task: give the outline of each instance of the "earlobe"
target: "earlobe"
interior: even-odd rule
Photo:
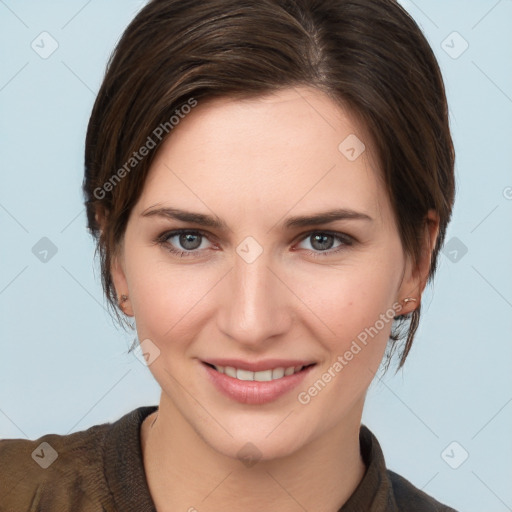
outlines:
[[[121,310],[128,316],[134,316],[133,313],[131,306],[129,303],[129,297],[128,295],[122,294],[118,299],[118,305]]]
[[[118,306],[125,315],[130,316],[134,316],[128,292],[128,286],[126,276],[122,259],[122,255],[114,255],[112,261],[110,272],[111,272],[112,281],[116,290]]]

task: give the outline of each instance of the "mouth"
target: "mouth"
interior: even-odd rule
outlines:
[[[261,405],[269,403],[287,395],[301,384],[317,363],[301,360],[288,360],[278,359],[253,362],[237,359],[217,359],[208,361],[201,361],[207,379],[217,391],[230,399],[239,403],[250,405]]]
[[[249,370],[226,365],[226,366],[212,364],[210,363],[204,362],[205,365],[226,376],[237,380],[244,381],[269,382],[277,380],[303,372],[307,369],[315,365],[317,363],[312,363],[303,365],[289,366],[282,366],[256,371]]]

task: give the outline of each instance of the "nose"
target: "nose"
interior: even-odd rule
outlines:
[[[270,344],[275,342],[278,337],[289,330],[293,320],[292,307],[293,295],[283,282],[283,277],[279,276],[279,270],[273,267],[264,251],[255,261],[249,263],[236,254],[234,261],[234,267],[224,281],[218,312],[218,327],[224,335],[251,350],[263,350]]]

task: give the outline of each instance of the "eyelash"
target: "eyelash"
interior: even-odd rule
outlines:
[[[195,250],[185,251],[176,249],[168,242],[169,238],[182,234],[188,234],[199,235],[208,239],[208,234],[200,230],[180,229],[181,230],[168,231],[159,235],[155,241],[158,245],[164,247],[167,251],[180,257],[195,257],[200,251]],[[320,251],[314,252],[315,251],[305,250],[309,255],[315,258],[328,256],[339,253],[340,251],[345,250],[347,246],[351,246],[356,240],[352,237],[343,233],[328,231],[311,231],[304,234],[299,240],[300,243],[313,235],[319,235],[317,234],[332,236],[342,243],[339,247],[333,250]]]

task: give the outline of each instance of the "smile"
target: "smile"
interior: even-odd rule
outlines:
[[[210,365],[220,373],[227,375],[227,376],[238,380],[247,381],[267,382],[283,378],[283,377],[292,375],[301,371],[307,366],[301,366],[279,367],[255,372],[229,366],[224,366]]]
[[[299,386],[317,364],[309,361],[289,360],[269,360],[257,362],[250,362],[232,359],[226,360],[202,361],[202,367],[207,378],[216,390],[230,399],[243,404],[254,405],[264,405],[290,393]]]

